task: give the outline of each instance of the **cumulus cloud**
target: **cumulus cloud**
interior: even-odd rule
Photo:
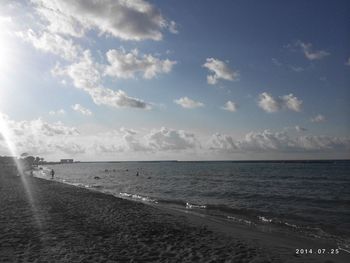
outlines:
[[[176,100],[174,100],[174,102],[184,108],[188,109],[192,109],[200,107],[203,107],[204,105],[203,103],[196,101],[193,100],[187,97],[183,97]]]
[[[75,128],[68,127],[64,125],[60,122],[52,123],[48,123],[40,119],[35,119],[37,120],[28,121],[12,122],[11,128],[16,135],[25,135],[29,133],[46,136],[50,136],[71,135],[78,135],[79,133],[77,129]]]
[[[279,111],[280,110],[284,108],[294,111],[298,112],[301,111],[302,101],[296,97],[292,94],[284,95],[276,98],[274,97],[270,94],[266,92],[264,92],[259,95],[259,99],[258,104],[263,110],[270,113]]]
[[[0,113],[0,116],[3,127],[1,128],[6,130],[6,138],[11,141],[18,153],[24,152],[28,152],[31,154],[36,155],[60,152],[69,153],[78,152],[82,153],[85,147],[74,142],[80,133],[76,128],[67,126],[60,122],[50,123],[46,122],[39,118],[34,120],[24,121],[16,121],[12,120],[6,115]],[[1,130],[0,133],[5,132]]]
[[[79,89],[83,90],[89,94],[93,100],[95,104],[100,105],[106,105],[112,107],[118,108],[123,107],[127,107],[143,109],[151,109],[151,104],[147,103],[142,100],[128,96],[124,91],[120,90],[113,90],[105,87],[101,84],[102,80],[101,71],[103,71],[103,66],[94,62],[90,51],[86,50],[83,54],[83,57],[77,62],[72,64],[65,67],[61,67],[58,63],[52,71],[53,74],[57,76],[67,76],[71,78],[75,87]]]
[[[186,158],[193,158],[193,154],[205,156],[209,153],[212,158],[217,154],[243,154],[247,156],[257,153],[273,153],[277,154],[286,153],[298,154],[303,153],[331,153],[347,153],[350,149],[350,137],[302,135],[285,131],[277,132],[266,130],[259,132],[249,132],[241,138],[235,138],[230,135],[216,133],[211,136],[200,137],[193,132],[163,127],[159,129],[150,130],[146,129],[136,130],[125,128],[96,133],[81,133],[74,127],[67,126],[60,122],[48,123],[40,119],[24,121],[15,121],[0,112],[0,154],[4,154],[3,150],[6,146],[6,140],[10,140],[17,149],[17,153],[26,152],[32,155],[51,155],[87,156],[101,157],[121,153],[125,155],[138,153],[139,158],[149,153],[170,156],[174,153],[179,153]],[[7,133],[3,128],[6,127]]]
[[[73,60],[77,59],[80,54],[81,54],[82,50],[80,46],[73,43],[72,39],[66,39],[57,34],[53,34],[49,32],[44,32],[39,35],[30,29],[25,32],[18,32],[17,35],[26,41],[30,43],[37,49],[57,55],[67,60]]]
[[[48,29],[51,31],[69,35],[75,37],[80,37],[84,36],[86,32],[93,29],[99,31],[100,33],[110,35],[125,40],[134,40],[138,41],[147,39],[158,40],[162,40],[162,31],[166,29],[172,32],[176,32],[176,22],[170,21],[163,17],[159,10],[154,6],[146,1],[142,0],[78,0],[74,1],[66,0],[32,0],[38,13],[42,19],[48,23]]]
[[[79,104],[74,104],[73,106],[72,104],[72,109],[84,115],[88,116],[92,115],[92,112],[88,109]]]
[[[128,53],[123,50],[116,50],[115,49],[107,51],[107,59],[110,64],[106,67],[105,74],[113,77],[126,79],[130,78],[134,78],[136,73],[141,73],[145,79],[150,79],[155,77],[159,74],[164,73],[169,73],[172,69],[172,68],[176,63],[176,61],[172,61],[168,59],[162,60],[149,54],[144,55],[140,56],[138,51],[139,50],[135,49]]]
[[[308,60],[319,60],[325,57],[330,55],[331,54],[323,50],[315,50],[313,49],[313,45],[310,43],[305,43],[299,40],[294,44],[298,47],[301,48],[301,49],[305,56]]]
[[[63,143],[55,145],[55,149],[56,148],[62,152],[68,154],[72,155],[81,154],[86,152],[86,150],[84,146],[77,144],[73,142],[68,142],[70,143],[64,142]]]
[[[236,141],[231,136],[224,134],[218,133],[216,133],[212,135],[209,141],[209,148],[212,149],[217,150],[230,152],[236,150],[238,150],[238,146],[236,146]]]
[[[151,148],[155,150],[183,150],[193,148],[199,144],[194,134],[186,132],[182,130],[174,130],[163,127],[158,131],[153,131],[146,136],[148,143]]]
[[[207,62],[203,64],[203,67],[207,68],[210,72],[211,74],[207,75],[207,82],[212,85],[216,84],[220,79],[230,81],[238,80],[239,76],[239,72],[231,69],[229,67],[226,63],[218,59],[212,58],[207,58],[206,61]]]
[[[217,133],[212,136],[209,142],[209,148],[213,150],[228,152],[320,152],[336,150],[346,150],[350,149],[350,139],[346,137],[342,138],[326,136],[307,136],[291,137],[287,132],[274,132],[267,130],[260,132],[251,132],[246,134],[243,139],[237,140],[230,136]]]
[[[131,129],[124,128],[102,135],[96,137],[94,144],[95,149],[101,152],[151,152],[174,151],[178,151],[194,149],[199,146],[199,142],[194,134],[181,130],[176,130],[163,127],[162,128],[149,131],[145,134]],[[107,142],[102,139],[101,138],[108,138]]]
[[[311,122],[316,123],[322,122],[326,121],[326,120],[325,116],[324,116],[320,114],[319,114],[315,116],[310,119]]]
[[[233,112],[237,111],[238,107],[238,106],[235,102],[229,101],[228,100],[222,108],[224,110],[228,111]]]

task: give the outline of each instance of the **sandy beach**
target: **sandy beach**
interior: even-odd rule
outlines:
[[[188,213],[181,213],[175,210],[165,209],[114,197],[106,194],[53,181],[29,177],[25,179],[0,172],[0,262],[256,262],[350,262],[350,256],[341,250],[339,255],[295,255],[295,248],[332,248],[332,244],[324,244],[309,240],[260,232],[246,227],[228,225]]]

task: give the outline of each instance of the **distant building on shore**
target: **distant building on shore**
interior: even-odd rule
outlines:
[[[75,161],[72,159],[61,159],[60,162],[62,164],[72,163]]]

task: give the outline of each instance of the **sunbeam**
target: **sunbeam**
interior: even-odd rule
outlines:
[[[26,193],[29,202],[31,206],[34,218],[37,225],[40,231],[42,227],[42,223],[40,219],[38,210],[35,204],[35,200],[34,200],[31,188],[27,177],[24,173],[24,169],[23,165],[19,159],[17,158],[19,155],[15,144],[12,138],[12,133],[7,123],[8,123],[6,116],[0,113],[0,133],[7,148],[14,161],[17,168],[18,173],[20,177]]]

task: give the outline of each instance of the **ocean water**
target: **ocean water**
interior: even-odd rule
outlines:
[[[53,165],[45,167],[36,175],[46,178],[50,178],[48,170],[52,168],[56,171],[55,180],[112,194],[116,196],[159,205],[171,206],[177,209],[200,213],[219,218],[223,220],[232,221],[258,228],[264,231],[288,231],[317,238],[331,239],[335,241],[342,247],[349,249],[350,239],[350,161],[330,161],[328,162],[177,162],[130,162],[108,163],[80,163]]]

